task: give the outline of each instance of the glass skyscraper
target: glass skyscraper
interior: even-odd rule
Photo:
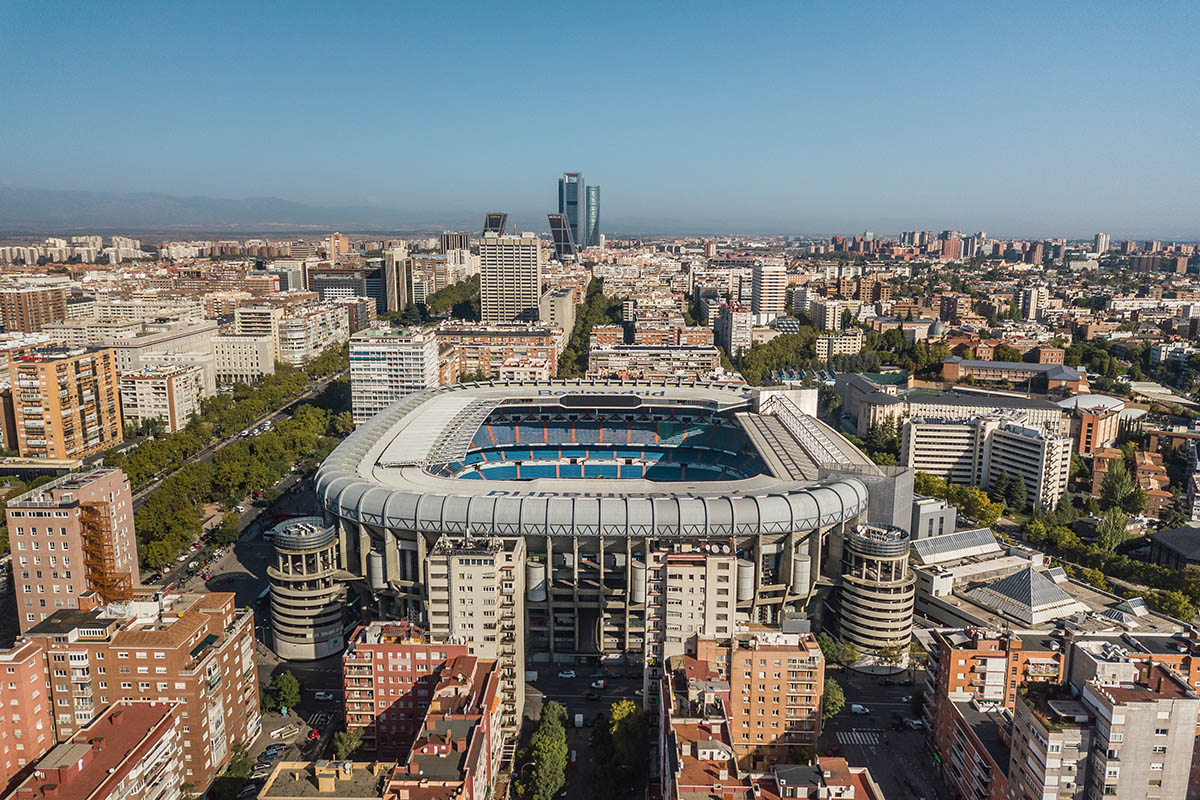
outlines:
[[[570,227],[573,241],[578,244],[584,244],[586,232],[582,226],[586,200],[584,176],[578,172],[567,172],[559,181],[559,213],[565,215]]]
[[[585,233],[584,246],[588,247],[599,246],[600,228],[600,185],[588,185],[586,189]]]

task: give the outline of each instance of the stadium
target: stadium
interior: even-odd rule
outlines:
[[[340,571],[360,616],[424,620],[431,614],[426,558],[445,536],[520,540],[526,644],[531,660],[580,661],[599,656],[641,663],[650,648],[656,575],[664,553],[710,554],[734,560],[727,592],[736,608],[730,623],[774,623],[805,610],[816,588],[824,538],[863,518],[868,506],[867,481],[856,474],[871,462],[848,441],[815,417],[815,390],[776,392],[726,384],[558,382],[478,383],[441,387],[408,396],[359,427],[326,460],[315,476],[316,494],[339,532]]]

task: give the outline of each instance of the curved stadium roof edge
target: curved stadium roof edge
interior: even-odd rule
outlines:
[[[558,404],[563,397],[576,398],[569,411],[588,407],[582,397],[631,396],[652,403],[700,405],[716,411],[751,410],[755,389],[725,384],[554,381],[511,383],[497,382],[438,387],[405,397],[359,427],[324,461],[315,478],[316,492],[325,508],[336,516],[371,526],[434,533],[621,537],[666,536],[713,538],[811,530],[853,519],[867,507],[867,486],[852,476],[813,481],[780,480],[766,473],[738,480],[661,482],[638,479],[556,479],[469,481],[433,474],[418,463],[382,466],[379,459],[394,442],[403,451],[414,434],[405,428],[415,420],[434,427],[419,434],[432,443],[447,432],[435,427],[457,425],[460,417],[447,408],[466,409],[466,401],[521,402],[542,398]]]

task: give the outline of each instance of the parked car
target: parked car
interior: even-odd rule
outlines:
[[[334,693],[327,691],[317,691],[314,695],[314,699],[318,701],[330,701],[334,699]]]
[[[927,729],[927,723],[922,719],[911,718],[905,720],[905,726],[913,730],[923,730]]]
[[[576,671],[572,669],[566,670],[561,670],[557,673],[557,677],[561,679],[572,679],[576,678]]]
[[[589,685],[593,689],[603,689],[607,688],[607,681],[600,679],[599,680],[595,680]]]
[[[859,704],[851,704],[850,709],[851,713],[858,715],[865,715],[870,714],[870,710],[867,706]]]

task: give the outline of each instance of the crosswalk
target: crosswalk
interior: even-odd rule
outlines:
[[[844,745],[850,745],[875,746],[879,744],[881,740],[882,729],[864,729],[856,728],[849,731],[838,731],[836,737],[839,744]]]

